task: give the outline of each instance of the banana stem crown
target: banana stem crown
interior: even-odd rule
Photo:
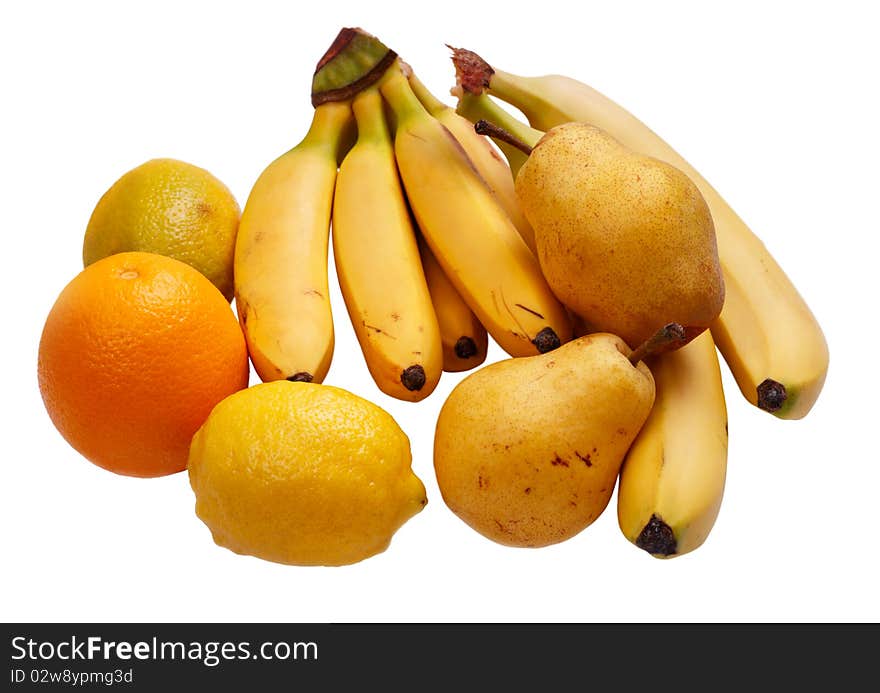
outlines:
[[[397,54],[373,36],[358,28],[343,28],[318,63],[312,80],[311,97],[313,106],[333,101],[345,101],[350,99],[356,94],[378,81],[397,58]]]

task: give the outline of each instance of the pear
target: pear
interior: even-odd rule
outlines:
[[[434,464],[437,482],[445,504],[470,527],[497,543],[521,547],[538,547],[565,541],[596,521],[608,504],[625,455],[649,414],[656,394],[653,376],[641,358],[685,339],[681,325],[667,325],[634,352],[620,337],[607,333],[594,333],[575,339],[546,354],[501,360],[470,374],[455,386],[441,408],[435,429]]]
[[[712,216],[705,199],[690,178],[676,167],[628,149],[602,129],[585,123],[571,122],[549,129],[532,148],[484,121],[477,130],[517,145],[530,154],[516,176],[515,195],[534,231],[537,255],[543,272],[556,297],[585,322],[589,330],[615,333],[632,346],[647,340],[664,322],[672,320],[684,326],[689,341],[706,329],[721,312],[725,293]]]

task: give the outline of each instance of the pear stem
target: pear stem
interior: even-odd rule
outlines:
[[[645,358],[676,342],[683,343],[686,339],[686,334],[683,326],[677,323],[669,323],[661,328],[651,337],[633,351],[628,358],[632,365],[636,365]]]
[[[511,145],[517,148],[528,156],[532,153],[533,148],[506,130],[484,119],[480,119],[475,123],[474,128],[477,133],[482,135],[486,135]]]

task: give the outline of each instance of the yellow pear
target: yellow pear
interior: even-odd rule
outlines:
[[[546,354],[500,360],[469,375],[453,389],[441,409],[436,426],[434,446],[434,465],[438,485],[445,503],[462,520],[478,532],[499,543],[512,546],[539,547],[567,540],[591,524],[607,508],[624,456],[645,421],[654,402],[655,388],[652,374],[640,359],[646,354],[685,338],[681,326],[666,327],[634,352],[618,336],[599,332],[575,339]]]
[[[601,129],[585,123],[571,122],[549,129],[532,148],[490,124],[486,134],[505,137],[530,154],[516,176],[516,197],[534,230],[537,256],[548,283],[560,301],[584,320],[589,330],[615,333],[632,347],[644,341],[670,319],[684,326],[689,341],[706,329],[721,312],[725,293],[712,216],[709,207],[696,185],[681,170],[657,159],[633,152]]]

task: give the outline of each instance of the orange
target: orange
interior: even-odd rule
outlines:
[[[197,270],[178,260],[147,252],[127,252],[109,256],[86,267],[60,293],[47,318],[39,344],[38,367],[39,386],[47,412],[64,439],[82,455],[100,467],[124,475],[152,478],[185,470],[191,438],[220,400],[248,385],[249,368],[244,337],[231,306],[217,288]]]

